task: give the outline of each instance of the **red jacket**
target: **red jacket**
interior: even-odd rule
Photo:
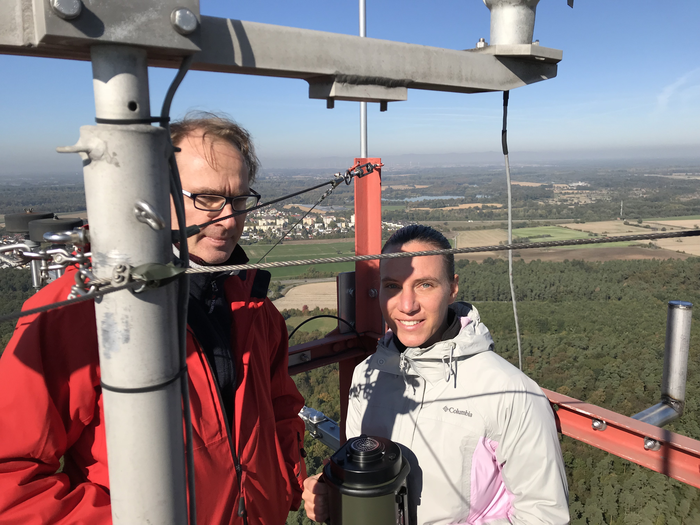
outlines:
[[[0,524],[75,524],[98,525],[111,523],[107,458],[94,307],[92,300],[20,319],[0,362]],[[239,379],[236,390],[233,432],[228,431],[211,368],[191,331],[188,336],[187,355],[192,418],[198,525],[243,524],[237,515],[239,492],[231,446],[236,448],[242,468],[241,480],[249,524],[282,525],[290,509],[298,509],[305,469],[301,454],[304,426],[297,414],[304,402],[288,373],[287,331],[283,318],[266,297],[266,272],[249,271],[227,279],[224,291],[232,312],[232,350]],[[73,268],[66,275],[37,293],[25,303],[25,310],[66,299],[74,279]],[[62,473],[57,473],[61,456],[65,459]]]

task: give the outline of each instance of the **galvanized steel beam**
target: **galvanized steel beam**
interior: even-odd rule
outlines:
[[[177,68],[183,55],[197,54],[191,69],[199,70],[304,79],[314,83],[328,83],[342,78],[342,83],[352,86],[380,86],[467,93],[508,90],[555,77],[562,51],[529,44],[493,46],[463,51],[229,19],[200,16],[198,0],[126,0],[119,2],[92,2],[74,19],[64,19],[51,9],[47,0],[5,0],[0,17],[0,53],[82,60],[90,60],[89,47],[96,44],[123,44],[147,49],[149,66]],[[191,34],[182,34],[184,28],[175,23],[174,12],[186,8],[199,22]]]

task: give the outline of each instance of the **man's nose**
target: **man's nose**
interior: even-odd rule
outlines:
[[[232,202],[227,202],[223,209],[220,212],[219,217],[228,217],[220,222],[220,224],[228,226],[232,226],[235,222],[236,218],[240,216],[236,210],[234,210]]]

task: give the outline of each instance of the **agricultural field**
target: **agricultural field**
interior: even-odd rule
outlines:
[[[279,245],[260,262],[272,262],[336,257],[354,255],[354,241],[340,241],[334,242],[284,243]],[[309,272],[311,265],[275,268],[270,270],[273,280],[292,279]],[[250,263],[256,263],[273,246],[270,244],[255,244],[242,246],[250,259]],[[313,265],[313,269],[317,272],[330,272],[337,273],[354,270],[354,262],[344,263],[322,264]]]
[[[299,332],[310,332],[318,330],[324,333],[328,333],[337,328],[338,324],[337,320],[329,318],[319,318],[308,322],[299,328]],[[304,321],[310,317],[307,316],[297,316],[288,318],[286,321],[287,326],[294,328],[301,324]],[[333,304],[333,308],[337,307]]]
[[[295,287],[288,290],[285,296],[273,301],[274,305],[280,310],[296,308],[299,309],[306,305],[309,309],[320,308],[326,308],[337,309],[337,293],[335,280],[327,282],[319,282],[303,284]]]
[[[456,248],[461,248],[485,246],[497,245],[502,241],[507,241],[507,231],[500,229],[492,229],[490,230],[477,230],[458,232],[456,239]]]

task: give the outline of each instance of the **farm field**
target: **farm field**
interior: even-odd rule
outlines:
[[[465,203],[460,205],[436,208],[442,210],[451,210],[466,209],[477,208],[484,209],[484,207],[498,208],[502,208],[503,206],[502,204],[492,203]],[[414,208],[417,210],[431,210],[435,208]]]
[[[311,332],[317,330],[327,333],[337,328],[338,324],[337,320],[329,318],[319,318],[308,322],[299,328],[299,332]],[[286,324],[292,328],[292,330],[310,317],[308,316],[294,316],[286,320]]]
[[[652,221],[650,220],[644,221],[648,224],[652,224],[656,225],[681,229],[697,229],[700,225],[700,218],[694,219],[661,219]]]
[[[573,223],[563,225],[565,228],[582,232],[588,232],[595,233],[599,235],[605,234],[613,236],[614,235],[630,235],[640,233],[648,232],[648,230],[624,224],[623,221],[599,221],[601,222]]]
[[[700,215],[695,215],[691,216],[683,216],[673,217],[657,218],[653,218],[645,219],[648,221],[661,222],[666,221],[689,220],[696,220],[694,221],[700,220]]]
[[[271,262],[336,257],[354,255],[354,241],[340,241],[338,242],[324,242],[284,243],[277,246],[262,262]],[[292,279],[308,271],[311,265],[275,268],[269,270],[274,280]],[[250,263],[255,263],[273,246],[270,244],[255,244],[242,246],[250,259]],[[354,262],[338,263],[313,265],[314,270],[321,272],[332,272],[337,273],[354,270]]]
[[[305,305],[312,309],[315,307],[337,309],[337,298],[336,283],[332,281],[330,282],[310,283],[297,286],[289,290],[284,297],[278,299],[272,302],[279,310],[295,308],[300,309]]]
[[[493,229],[489,230],[477,230],[458,232],[456,239],[456,248],[461,248],[485,246],[497,245],[502,241],[507,240],[507,231],[500,229]]]

